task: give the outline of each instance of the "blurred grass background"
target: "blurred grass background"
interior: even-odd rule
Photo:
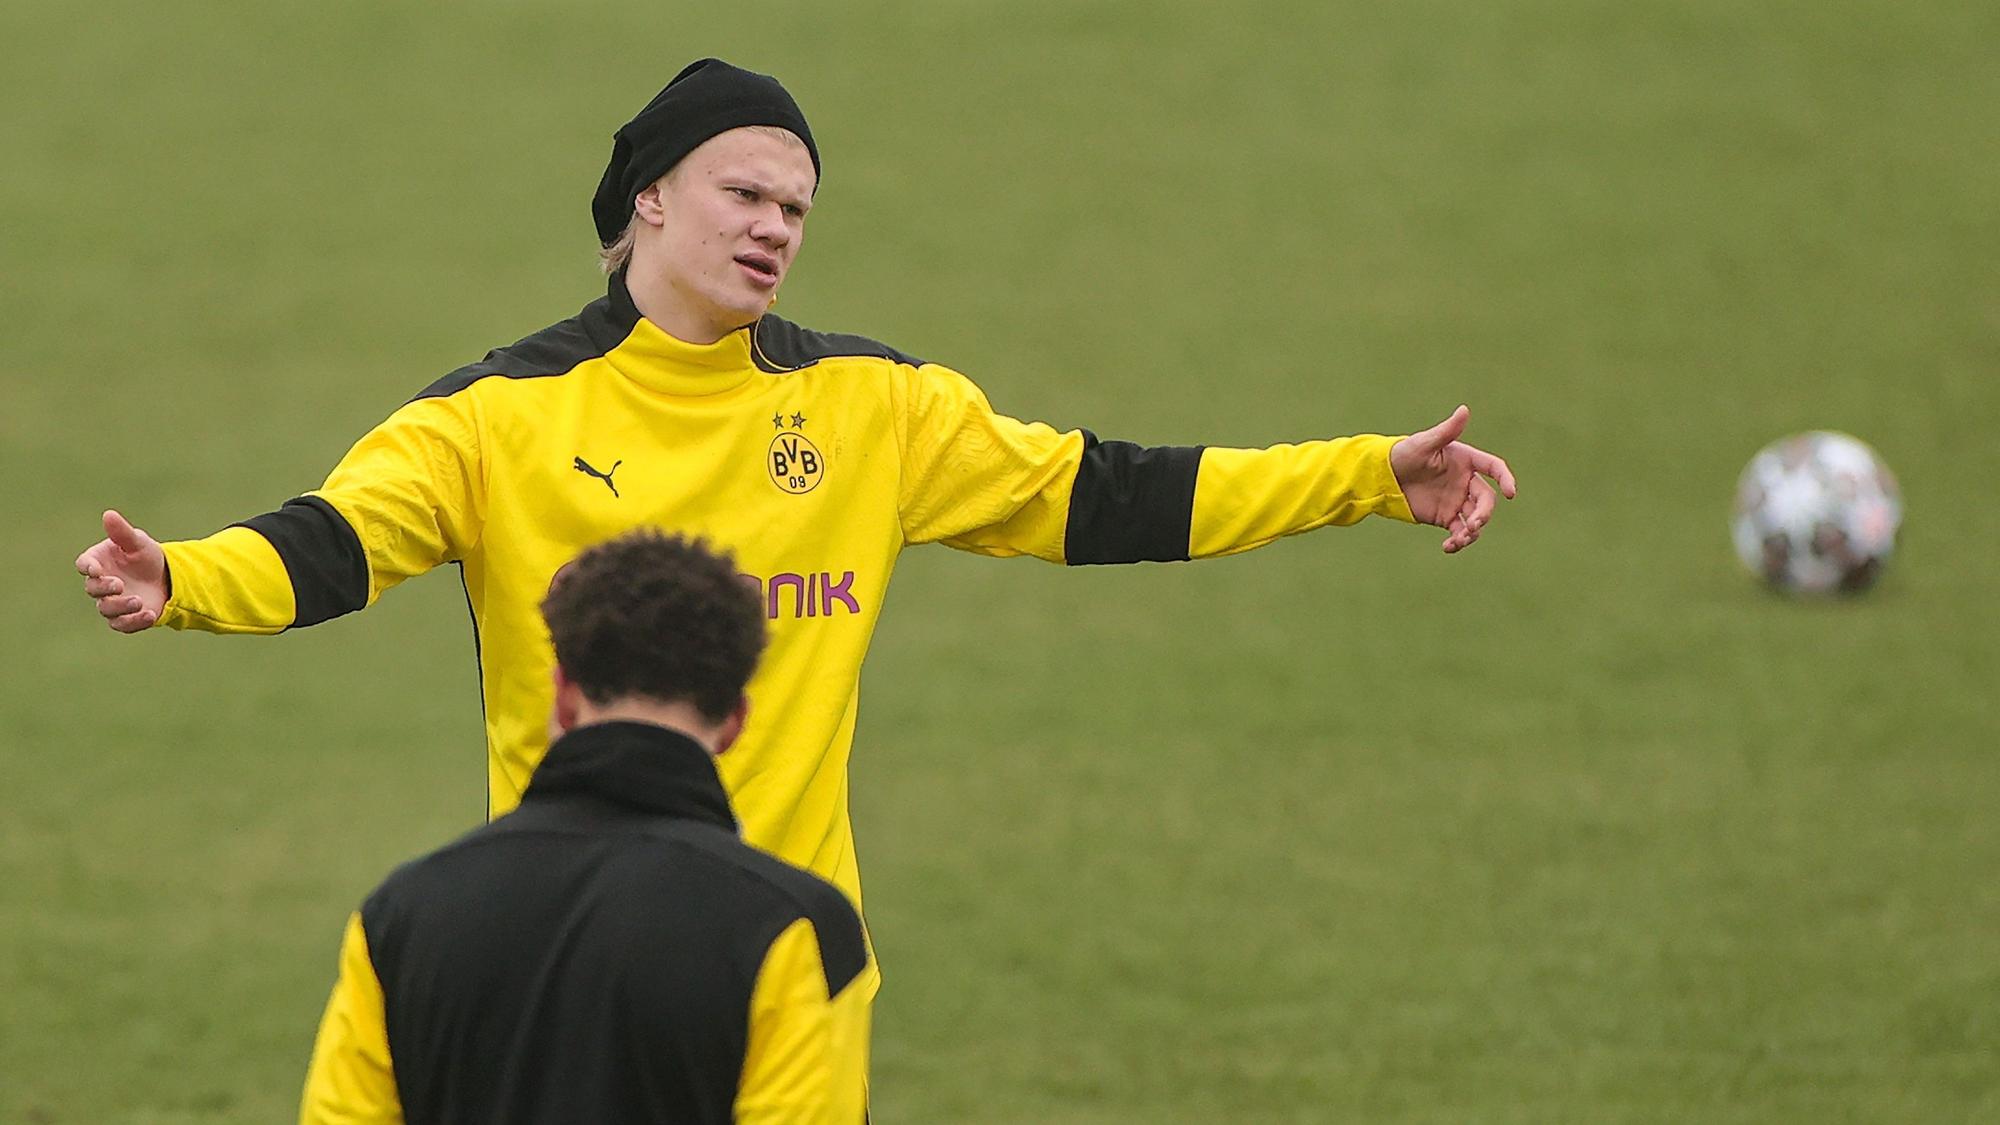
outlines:
[[[1995,530],[1976,498],[2000,473],[2000,8],[1945,0],[1304,3],[871,3],[637,8],[599,3],[37,5],[0,2],[0,559],[15,582],[0,725],[0,1121],[267,1122],[290,1115],[345,913],[390,866],[476,822],[484,770],[469,627],[449,576],[410,583],[369,613],[273,640],[109,634],[68,568],[111,504],[163,537],[197,536],[315,485],[351,440],[440,373],[572,312],[599,292],[587,208],[613,130],[685,61],[711,52],[782,76],[806,106],[827,161],[805,254],[779,311],[810,326],[869,334],[972,373],[1002,410],[1137,441],[1241,444],[1422,426],[1469,401],[1475,440],[1510,457],[1525,490],[1472,553],[1445,559],[1432,532],[1378,523],[1199,566],[1070,571],[921,550],[906,556],[866,674],[854,809],[886,984],[877,1015],[877,1121],[1963,1122],[2000,1119],[2000,655]],[[1725,525],[1735,473],[1758,445],[1798,428],[1845,428],[1870,440],[1901,475],[1911,516],[1887,580],[1863,601],[1797,605],[1761,595],[1730,558]]]

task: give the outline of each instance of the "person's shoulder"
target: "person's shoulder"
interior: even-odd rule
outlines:
[[[768,313],[752,326],[752,359],[767,373],[782,374],[812,366],[825,360],[844,358],[876,359],[912,367],[924,366],[925,361],[882,342],[861,335],[822,332],[802,326]]]
[[[607,298],[599,298],[578,313],[509,344],[489,351],[483,358],[452,371],[424,388],[410,401],[453,396],[488,378],[530,379],[560,376],[614,348],[622,337],[613,323],[615,315]]]
[[[817,938],[829,996],[837,994],[862,973],[867,964],[867,949],[861,920],[850,900],[836,886],[815,874],[779,861],[771,881],[798,906],[800,914],[810,922]]]
[[[787,922],[803,917],[811,923],[818,941],[830,995],[838,992],[866,968],[867,950],[860,916],[848,898],[838,887],[817,874],[787,862],[731,836],[711,853],[755,879],[769,894],[783,903]]]
[[[497,827],[502,821],[493,821],[473,828],[454,839],[425,853],[406,860],[394,868],[376,887],[364,902],[364,917],[428,900],[437,886],[462,880],[463,875],[459,869],[481,850],[481,846],[499,835]]]

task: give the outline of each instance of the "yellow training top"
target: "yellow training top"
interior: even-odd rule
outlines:
[[[275,633],[363,608],[400,581],[446,562],[459,562],[473,615],[487,728],[489,817],[514,808],[545,748],[552,650],[537,607],[555,571],[582,549],[640,525],[704,537],[728,551],[764,594],[772,634],[750,691],[753,717],[741,740],[718,761],[748,841],[824,876],[861,901],[846,791],[860,669],[895,561],[905,545],[936,542],[991,556],[1029,555],[1066,564],[1180,560],[1240,552],[1298,532],[1378,514],[1413,519],[1387,461],[1394,438],[1370,435],[1253,450],[1133,445],[999,415],[965,376],[859,337],[816,333],[769,315],[711,345],[686,344],[641,318],[617,275],[605,296],[580,313],[439,380],[359,440],[316,491],[200,541],[166,543],[172,592],[159,624],[221,632]]]

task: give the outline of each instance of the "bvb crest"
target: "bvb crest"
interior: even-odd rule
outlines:
[[[796,428],[782,430],[774,436],[768,451],[767,466],[771,479],[783,491],[797,495],[812,491],[823,478],[825,467],[824,456],[802,432],[803,418],[795,414]]]

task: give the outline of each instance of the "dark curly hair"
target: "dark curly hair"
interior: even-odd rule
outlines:
[[[709,720],[721,721],[734,709],[765,645],[764,608],[729,556],[712,550],[702,541],[642,528],[588,549],[558,571],[540,607],[552,637],[557,664],[591,701],[602,704],[627,695],[690,703]]]

